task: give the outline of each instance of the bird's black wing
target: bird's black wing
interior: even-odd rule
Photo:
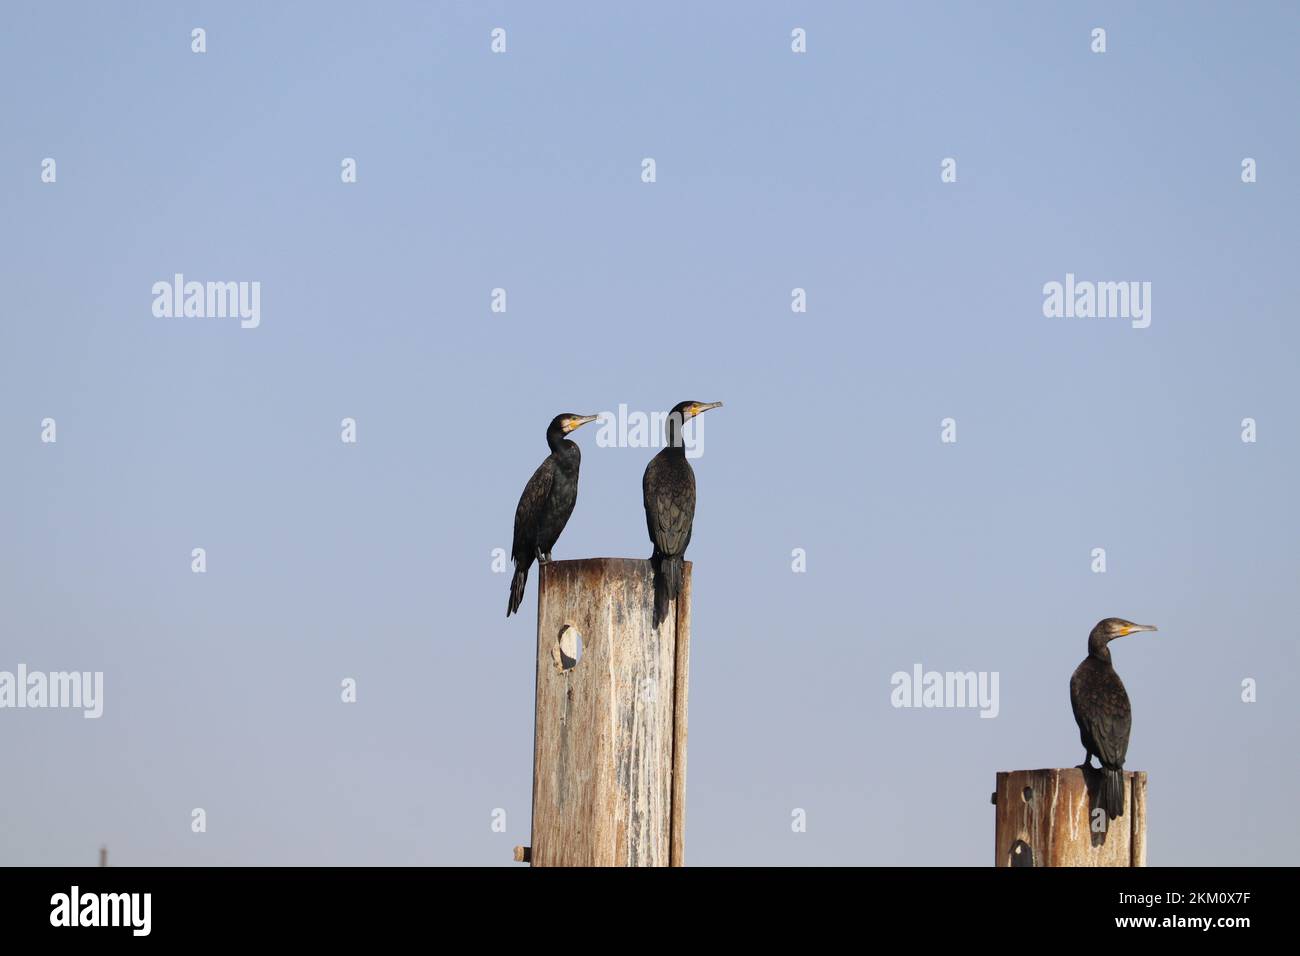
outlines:
[[[525,486],[518,503],[515,517],[512,556],[516,561],[531,561],[535,556],[534,551],[539,521],[550,493],[553,480],[555,464],[549,455],[535,471]]]
[[[643,480],[643,494],[648,532],[657,551],[664,555],[683,555],[690,540],[695,502],[695,485],[693,473],[687,464],[685,468],[676,468],[657,455],[647,467]]]
[[[1092,733],[1099,747],[1098,755],[1104,765],[1122,767],[1125,761],[1131,728],[1131,713],[1128,700],[1121,689],[1119,698],[1112,698],[1111,705],[1100,712],[1098,716],[1098,726]]]
[[[1131,728],[1131,709],[1126,692],[1117,675],[1112,672],[1103,679],[1096,679],[1102,675],[1094,675],[1093,679],[1079,682],[1076,694],[1072,694],[1072,704],[1076,720],[1080,727],[1092,742],[1093,750],[1105,766],[1122,767],[1125,761]]]

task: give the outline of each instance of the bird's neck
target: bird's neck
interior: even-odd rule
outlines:
[[[670,415],[667,422],[665,452],[669,455],[675,457],[685,457],[685,447],[682,434],[683,424],[676,416]]]
[[[579,458],[580,454],[579,448],[575,443],[560,436],[548,436],[548,444],[555,458],[563,463],[569,463]]]
[[[1107,642],[1103,641],[1091,640],[1089,647],[1089,656],[1107,665],[1111,664],[1111,656]]]

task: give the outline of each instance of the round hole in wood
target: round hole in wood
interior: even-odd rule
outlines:
[[[582,656],[582,640],[580,632],[571,625],[564,625],[560,631],[553,655],[557,668],[562,671],[570,671],[578,664]]]
[[[1033,796],[1033,792],[1032,787],[1026,786],[1023,791],[1022,795],[1023,799],[1026,803],[1032,802]]]

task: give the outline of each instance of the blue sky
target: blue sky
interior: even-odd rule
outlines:
[[[1295,863],[1296,727],[1297,345],[1294,289],[1297,127],[1296,9],[1283,4],[653,4],[99,5],[9,4],[0,41],[0,271],[0,441],[5,449],[0,516],[0,669],[104,671],[105,713],[0,710],[6,782],[0,795],[0,864],[89,864],[104,843],[116,864],[505,864],[529,833],[536,575],[519,618],[503,618],[509,576],[491,570],[552,415],[719,400],[697,470],[687,856],[691,864],[990,864],[994,773],[1079,762],[1066,685],[1094,622],[1111,614],[1161,626],[1113,647],[1135,709],[1128,767],[1150,773],[1150,863],[1219,865]],[[554,557],[648,556],[639,480],[652,449],[598,447],[585,428],[579,503]],[[1000,714],[890,707],[890,674],[913,667],[999,672]],[[261,323],[154,317],[150,287],[178,272],[197,280],[261,282]],[[1044,317],[1042,287],[1065,278],[1152,283],[1152,324]],[[357,704],[339,702],[341,678],[358,680]],[[357,419],[358,443],[338,440],[342,417]],[[488,51],[496,26],[507,29],[508,54]],[[807,29],[808,53],[790,52],[792,28]],[[342,158],[357,159],[358,182],[340,183]],[[192,548],[207,549],[208,572],[190,573]],[[507,313],[488,309],[494,287],[508,289]],[[207,833],[190,832],[191,808],[207,810]],[[944,157],[957,159],[958,182],[939,182]],[[190,52],[192,28],[207,30],[207,53]],[[57,443],[39,441],[43,418],[57,420]],[[1241,182],[1242,158],[1257,160],[1258,182]],[[807,289],[808,312],[790,310],[794,287]],[[1258,422],[1258,442],[1240,441],[1244,417]],[[792,809],[807,810],[807,833],[791,832]],[[1097,26],[1107,29],[1107,53],[1088,49]],[[57,160],[57,182],[41,183],[43,158]],[[657,182],[641,182],[642,158],[656,159]],[[806,549],[807,573],[791,572],[792,549]],[[1258,680],[1258,702],[1240,701],[1245,678]],[[939,442],[949,416],[959,441]]]

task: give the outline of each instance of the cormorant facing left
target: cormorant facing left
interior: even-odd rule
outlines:
[[[652,622],[656,628],[667,616],[670,602],[676,599],[681,589],[684,553],[690,541],[696,500],[694,472],[686,457],[682,429],[686,421],[708,410],[722,406],[722,402],[706,403],[686,401],[675,406],[669,414],[666,425],[666,445],[648,464],[643,477],[643,498],[649,535],[653,544],[651,560],[654,573],[654,612]]]
[[[571,413],[565,413],[554,417],[545,433],[551,453],[535,471],[525,486],[518,503],[514,523],[512,555],[515,566],[508,605],[507,616],[517,611],[522,601],[529,570],[534,560],[544,563],[551,561],[550,552],[567,523],[575,505],[581,457],[579,447],[564,436],[582,425],[598,419],[596,415],[582,416]]]
[[[1096,754],[1102,766],[1102,785],[1097,805],[1105,810],[1108,820],[1122,816],[1124,808],[1124,783],[1123,770],[1131,728],[1131,707],[1125,688],[1112,664],[1108,645],[1111,640],[1137,632],[1157,631],[1156,626],[1135,624],[1119,618],[1108,618],[1099,622],[1090,633],[1087,656],[1074,671],[1070,684],[1071,704],[1086,754],[1080,769],[1091,770],[1091,757]]]

